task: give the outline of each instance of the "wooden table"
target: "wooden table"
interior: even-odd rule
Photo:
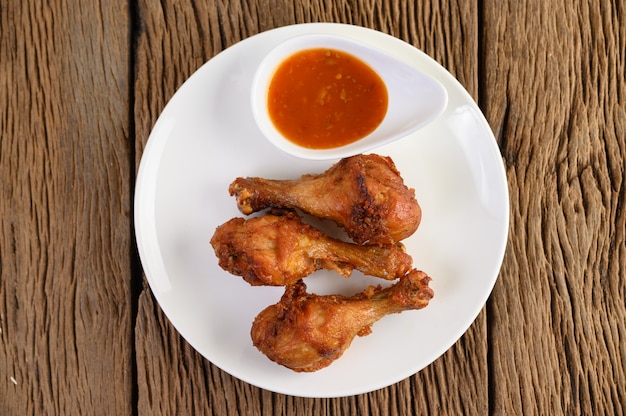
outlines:
[[[133,414],[304,415],[505,414],[624,414],[626,410],[626,9],[624,1],[490,0],[237,1],[217,0],[158,1],[0,0],[0,220],[0,415],[47,414],[129,415]],[[387,388],[367,394],[335,399],[306,399],[271,393],[242,382],[219,370],[192,349],[165,318],[143,276],[135,246],[132,201],[137,168],[149,133],[164,105],[188,76],[219,52],[251,35],[288,24],[323,21],[348,23],[378,29],[421,48],[458,78],[483,110],[501,149],[508,179],[511,208],[510,237],[502,269],[490,299],[468,332],[445,354],[418,374]]]

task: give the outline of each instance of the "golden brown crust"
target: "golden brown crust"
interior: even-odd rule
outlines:
[[[403,277],[394,285],[384,289],[380,287],[369,287],[361,293],[351,297],[336,295],[321,296],[307,293],[305,284],[301,281],[287,287],[283,296],[277,304],[269,306],[256,317],[252,326],[251,335],[254,345],[272,361],[298,372],[312,372],[328,366],[342,355],[356,336],[364,336],[371,333],[371,325],[386,315],[412,309],[420,309],[426,307],[433,296],[433,291],[428,286],[430,279],[424,272],[413,270]]]
[[[399,241],[413,234],[418,227],[421,220],[421,209],[414,195],[414,190],[407,187],[391,158],[372,154],[352,156],[341,160],[323,173],[315,175],[303,175],[299,180],[272,180],[260,178],[237,178],[229,187],[230,194],[236,197],[237,203],[241,212],[247,215],[268,208],[296,208],[317,217],[331,220],[339,224],[354,241],[360,244],[388,244]]]
[[[281,286],[294,283],[320,269],[333,270],[347,278],[355,268],[366,274],[392,280],[404,275],[411,268],[412,258],[398,245],[370,246],[362,246],[333,239],[317,229],[305,223],[293,212],[284,212],[280,215],[270,214],[248,219],[234,218],[217,228],[211,240],[212,245],[221,267],[230,273],[241,276],[252,285],[266,285]]]
[[[321,174],[307,174],[296,180],[272,180],[260,178],[238,178],[230,184],[229,191],[236,199],[240,211],[247,215],[270,208],[270,213],[250,219],[235,218],[218,227],[210,241],[222,267],[233,274],[241,276],[252,285],[285,285],[285,292],[280,301],[259,312],[250,330],[253,344],[272,361],[298,372],[312,372],[328,366],[342,355],[356,336],[366,336],[372,332],[371,325],[386,315],[426,307],[434,294],[429,286],[430,278],[423,272],[412,269],[412,260],[399,241],[413,234],[421,222],[421,209],[412,190],[406,186],[391,158],[377,155],[357,155],[340,161]],[[338,271],[340,275],[348,277],[354,269],[389,280],[399,279],[397,283],[387,288],[371,286],[351,297],[336,295],[321,296],[307,293],[303,278],[322,268]],[[319,230],[301,221],[296,210],[324,219],[332,220],[342,227],[355,243],[351,243],[331,238]]]

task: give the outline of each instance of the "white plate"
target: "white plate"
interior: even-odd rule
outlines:
[[[507,239],[509,209],[507,185],[501,156],[491,131],[482,114],[468,93],[446,70],[422,52],[396,38],[364,28],[335,24],[306,24],[280,28],[248,38],[217,55],[191,76],[169,102],[155,125],[145,149],[138,174],[135,199],[135,222],[139,253],[149,284],[164,313],[184,338],[208,360],[237,378],[274,392],[307,397],[336,397],[363,393],[389,386],[420,371],[451,347],[469,327],[485,303],[497,278]],[[449,103],[442,117],[410,136],[374,151],[392,157],[409,187],[413,187],[423,210],[422,224],[415,234],[404,242],[417,267],[430,274],[435,297],[426,309],[388,316],[376,323],[370,336],[356,338],[343,357],[325,369],[312,373],[295,373],[272,362],[254,348],[249,335],[252,320],[263,308],[280,300],[282,288],[254,287],[220,269],[209,241],[216,227],[231,218],[240,215],[234,199],[228,195],[228,186],[237,176],[261,176],[269,178],[296,178],[305,173],[323,172],[333,161],[304,161],[279,151],[260,135],[250,109],[250,87],[255,69],[264,55],[282,40],[304,33],[327,33],[348,36],[382,49],[440,81],[448,91]],[[353,294],[376,280],[356,273],[349,280],[323,270],[305,280],[311,292]]]

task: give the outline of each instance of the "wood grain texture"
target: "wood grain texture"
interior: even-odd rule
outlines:
[[[125,3],[109,1],[87,6],[82,2],[20,2],[2,0],[0,4],[0,217],[3,225],[0,249],[0,414],[130,414],[132,410],[131,311],[130,270],[130,164],[128,90],[129,83],[128,20]]]
[[[167,101],[187,77],[214,55],[237,42],[262,31],[290,24],[312,22],[340,22],[373,28],[400,38],[420,48],[447,67],[476,98],[478,91],[477,69],[478,29],[476,4],[451,1],[414,2],[410,1],[300,1],[251,1],[246,3],[213,1],[166,2],[139,1],[140,33],[137,43],[137,64],[135,114],[137,134],[137,163],[153,124]],[[237,380],[206,361],[183,341],[158,308],[147,288],[140,298],[136,337],[140,414],[191,414],[195,413],[256,415],[263,414],[360,415],[364,414],[381,415],[440,413],[485,413],[488,409],[486,315],[482,313],[463,339],[439,360],[422,372],[398,384],[379,391],[354,397],[331,399],[305,399],[270,393]]]
[[[420,0],[142,0],[81,2],[77,0],[0,1],[0,415],[47,414],[381,415],[436,414],[624,415],[626,411],[626,13],[623,1],[509,0],[500,1]],[[307,399],[271,393],[244,383],[214,366],[192,349],[166,319],[139,270],[131,218],[131,203],[137,168],[150,131],[166,103],[193,72],[219,52],[252,35],[285,25],[308,22],[341,22],[382,30],[423,50],[455,75],[484,110],[502,152],[510,189],[511,219],[508,246],[500,276],[487,305],[465,335],[445,354],[421,372],[390,387],[367,394],[335,399]]]
[[[625,59],[626,41],[623,29],[626,25],[623,6],[609,1],[557,1],[497,2],[487,1],[485,19],[484,110],[498,136],[506,165],[512,205],[509,247],[501,274],[489,304],[491,357],[492,409],[495,414],[623,414],[626,410],[626,278],[626,222],[624,168],[626,164]]]

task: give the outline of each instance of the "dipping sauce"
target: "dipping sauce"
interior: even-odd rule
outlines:
[[[277,129],[289,140],[303,147],[315,149],[326,149],[338,147],[357,141],[373,131],[383,120],[387,111],[388,97],[386,86],[378,74],[370,67],[358,58],[348,53],[332,49],[320,48],[300,51],[289,57],[280,64],[270,83],[268,94],[268,109],[270,118]]]

